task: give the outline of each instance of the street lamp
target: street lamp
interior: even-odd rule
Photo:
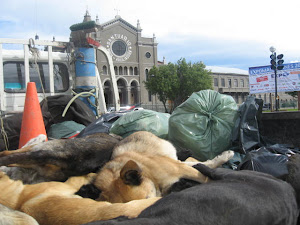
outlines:
[[[269,49],[272,54],[270,55],[271,61],[270,60],[271,65],[271,69],[274,70],[275,80],[275,110],[278,111],[279,105],[279,97],[277,93],[277,70],[282,70],[284,66],[282,65],[284,61],[282,58],[283,58],[283,54],[276,56],[276,48],[272,46],[271,45],[270,49]]]

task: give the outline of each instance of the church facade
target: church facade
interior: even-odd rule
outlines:
[[[153,97],[145,88],[143,83],[147,78],[149,70],[154,66],[158,66],[159,62],[157,56],[157,43],[154,35],[150,38],[142,36],[142,29],[138,20],[136,27],[130,24],[119,16],[117,15],[115,18],[107,22],[101,24],[97,21],[100,26],[100,30],[97,34],[97,40],[111,53],[114,65],[114,70],[116,77],[121,105],[147,104],[151,104]],[[113,96],[109,72],[109,66],[103,52],[97,51],[96,60],[97,58],[97,65],[104,90],[105,99],[108,106],[113,104]]]

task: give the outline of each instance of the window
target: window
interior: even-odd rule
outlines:
[[[240,81],[240,86],[243,87],[244,87],[244,80],[242,78]]]
[[[129,74],[132,75],[133,75],[133,68],[131,66],[129,69]]]
[[[115,75],[118,75],[118,67],[116,66],[114,66]]]
[[[136,66],[134,69],[134,75],[138,75],[138,68]]]
[[[218,84],[218,78],[214,78],[214,86],[216,86],[217,88]]]
[[[123,75],[123,69],[120,65],[119,70],[119,75]]]
[[[231,79],[228,79],[228,86],[229,88],[232,87],[232,83]]]
[[[234,87],[238,87],[238,80],[236,79],[234,79]]]
[[[128,69],[125,65],[124,70],[124,75],[128,75]]]
[[[115,41],[112,45],[112,50],[115,55],[120,56],[124,55],[126,51],[126,45],[123,41],[119,40]]]
[[[25,78],[25,68],[23,62],[16,62],[10,61],[4,63],[3,71],[4,73],[4,87],[6,92],[14,93],[17,92],[21,93],[26,91]],[[29,71],[30,81],[36,83],[36,87],[38,92],[43,92],[42,87],[39,76],[40,75],[45,92],[50,92],[50,87],[49,68],[48,63],[38,63],[38,71],[35,64],[29,62]],[[62,63],[57,63],[53,63],[54,86],[55,92],[63,92],[68,90],[69,86],[69,75],[68,70],[66,65]]]
[[[221,78],[221,86],[224,87],[225,87],[225,79],[223,78]]]
[[[152,100],[152,94],[149,90],[148,92],[148,101],[151,102]],[[149,71],[147,68],[145,71],[145,78],[147,82],[148,78],[149,74],[148,75]]]
[[[104,65],[102,69],[103,71],[103,75],[107,75],[107,67]]]
[[[150,58],[151,57],[151,53],[150,52],[146,52],[145,56],[147,57],[145,58]]]

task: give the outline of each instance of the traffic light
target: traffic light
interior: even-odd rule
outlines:
[[[277,60],[278,58],[277,63],[277,68],[278,70],[282,70],[284,68],[283,64],[284,60],[281,58],[283,58],[283,54],[281,54],[277,56]]]
[[[270,60],[271,65],[271,69],[274,70],[281,70],[285,67],[283,66],[284,60],[281,58],[283,58],[283,54],[281,54],[276,57],[276,53],[271,55],[270,54],[271,62]]]
[[[270,55],[271,61],[270,60],[271,65],[271,69],[274,70],[276,69],[276,58],[275,54],[271,54],[273,55]]]

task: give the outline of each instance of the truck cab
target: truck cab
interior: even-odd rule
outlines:
[[[72,75],[70,71],[69,58],[68,53],[58,52],[52,52],[52,48],[47,47],[48,51],[43,51],[45,50],[36,48],[32,52],[30,48],[30,43],[27,44],[28,41],[23,41],[19,40],[24,46],[23,50],[12,50],[2,49],[3,40],[0,40],[0,111],[6,113],[23,111],[27,82],[35,82],[40,102],[45,97],[50,95],[65,94],[72,95]]]

